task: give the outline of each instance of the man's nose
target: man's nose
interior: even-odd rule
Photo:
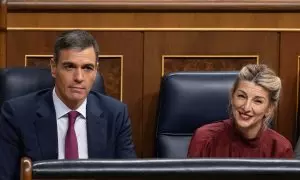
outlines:
[[[75,81],[79,82],[83,81],[84,77],[84,75],[81,69],[76,69],[75,74],[74,72],[74,77]]]

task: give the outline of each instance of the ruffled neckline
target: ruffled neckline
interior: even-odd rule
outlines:
[[[256,137],[251,139],[246,138],[236,127],[234,122],[231,118],[228,122],[228,125],[231,130],[232,134],[232,136],[233,140],[237,141],[241,143],[249,146],[250,147],[255,148],[259,146],[263,137],[264,133],[266,128],[265,128],[263,124],[262,126],[258,133]]]

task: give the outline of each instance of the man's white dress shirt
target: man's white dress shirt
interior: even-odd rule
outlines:
[[[65,138],[68,128],[68,117],[67,113],[71,111],[73,111],[65,105],[60,99],[57,95],[54,87],[53,92],[53,100],[56,113],[57,126],[58,140],[58,159],[65,159]],[[81,114],[76,118],[75,125],[75,132],[77,137],[78,147],[78,151],[79,159],[87,159],[88,157],[87,133],[86,122],[86,109],[87,99],[85,99],[83,103],[75,110]]]

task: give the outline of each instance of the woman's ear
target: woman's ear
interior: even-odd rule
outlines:
[[[269,104],[271,105],[269,106],[265,115],[266,117],[271,118],[274,112],[274,110],[275,106],[273,104]]]

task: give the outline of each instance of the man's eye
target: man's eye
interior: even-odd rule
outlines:
[[[87,67],[85,67],[84,70],[89,71],[95,70],[94,69],[94,68],[89,66]]]
[[[71,65],[64,65],[64,68],[68,70],[70,70],[74,67]]]

